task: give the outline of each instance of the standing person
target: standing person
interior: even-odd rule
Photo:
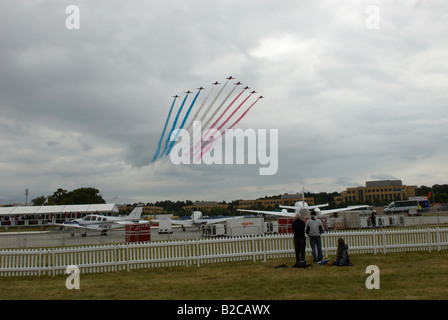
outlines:
[[[373,211],[370,218],[371,222],[371,224],[374,231],[376,227],[376,221],[375,214]]]
[[[324,229],[321,221],[317,218],[315,209],[311,213],[311,218],[307,221],[306,228],[306,233],[309,237],[310,245],[312,250],[313,260],[315,263],[323,260],[322,248],[321,239],[321,235]]]
[[[305,233],[305,223],[301,217],[300,213],[297,213],[294,220],[292,224],[292,228],[294,232],[294,240],[296,259],[296,263],[295,267],[304,267],[307,265],[305,257],[306,238]]]

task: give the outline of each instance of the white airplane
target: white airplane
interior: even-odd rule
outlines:
[[[295,217],[297,213],[302,213],[305,209],[308,213],[308,210],[313,210],[317,212],[318,216],[326,215],[337,212],[346,211],[367,207],[366,205],[356,206],[348,208],[342,208],[325,210],[321,210],[320,207],[324,206],[328,206],[328,204],[323,205],[309,206],[307,204],[303,205],[302,201],[300,201],[295,203],[295,206],[278,206],[284,208],[280,212],[276,211],[261,211],[257,210],[237,209],[237,211],[256,213],[278,216],[293,218]],[[285,209],[294,209],[294,212],[289,212]]]
[[[223,222],[233,219],[243,218],[244,216],[231,217],[217,218],[212,218],[204,219],[201,211],[194,211],[191,215],[191,219],[179,220],[171,220],[172,225],[173,224],[180,225],[183,227],[187,226],[191,226],[202,227],[200,226],[211,224]],[[152,220],[150,221],[158,222],[158,220]]]
[[[304,210],[307,213],[312,210],[316,212],[318,216],[327,215],[332,213],[345,211],[368,207],[367,205],[351,206],[348,208],[343,208],[324,210],[319,209],[329,205],[327,204],[314,205],[310,206],[305,202],[304,197],[304,191],[303,194],[303,200],[296,202],[294,206],[283,206],[281,205],[278,207],[283,208],[280,212],[276,211],[263,211],[255,210],[237,209],[237,211],[249,212],[270,215],[286,217],[293,218],[295,217],[297,213],[303,213]],[[294,209],[294,212],[289,212],[285,209]]]
[[[80,229],[86,231],[81,235],[85,237],[88,230],[95,231],[101,231],[101,235],[105,235],[109,229],[123,228],[127,225],[144,224],[148,224],[149,222],[144,220],[140,220],[143,208],[143,205],[137,205],[133,210],[128,216],[106,216],[95,214],[89,214],[82,218],[78,219],[71,220],[63,223],[53,223],[52,225],[60,226],[61,228]],[[72,237],[74,234],[72,232]]]

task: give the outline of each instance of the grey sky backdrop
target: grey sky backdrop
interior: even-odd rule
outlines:
[[[447,183],[448,89],[448,1],[420,1],[295,1],[227,0],[75,1],[35,1],[5,0],[0,2],[0,204],[25,202],[25,188],[30,188],[30,198],[52,194],[59,186],[69,191],[81,187],[98,187],[106,201],[119,203],[150,202],[160,200],[216,200],[251,199],[266,195],[307,191],[341,191],[369,180],[397,178],[409,185],[429,185]],[[209,90],[213,81],[223,82],[230,74],[264,96],[236,127],[244,129],[279,129],[278,172],[271,176],[259,176],[260,165],[173,165],[168,158],[151,163],[174,95],[203,86]],[[66,7],[74,4],[80,9],[80,29],[66,29]]]

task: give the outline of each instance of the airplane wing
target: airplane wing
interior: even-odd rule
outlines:
[[[247,212],[263,214],[270,215],[286,217],[294,218],[296,214],[297,213],[289,212],[285,209],[284,208],[281,212],[275,211],[265,211],[253,210],[241,209],[237,209],[237,211]]]
[[[215,223],[224,222],[233,219],[243,218],[243,216],[239,216],[237,217],[233,217],[217,218],[203,219],[199,219],[194,221],[190,219],[186,220],[171,220],[172,225],[173,224],[185,226],[191,226],[195,224],[211,224]]]
[[[171,220],[171,223],[176,225],[189,226],[193,225],[193,222],[190,218],[189,220]]]
[[[87,230],[100,230],[105,229],[107,228],[103,228],[98,225],[82,225],[75,223],[52,223],[49,225],[62,226],[60,227],[71,228]]]
[[[111,223],[125,226],[126,225],[134,225],[138,224],[140,225],[144,224],[148,224],[151,222],[144,220],[138,220],[140,221],[132,220],[116,220],[108,223]]]
[[[321,205],[317,205],[307,206],[305,209],[311,210],[315,208],[318,208],[327,206],[330,204],[319,204]],[[298,208],[299,207],[291,206],[287,206],[279,205],[280,208],[293,209],[297,210]]]
[[[358,205],[360,206],[355,206],[347,208],[332,209],[328,210],[321,210],[320,214],[324,215],[332,213],[346,211],[350,211],[356,209],[369,207],[366,205]]]
[[[232,217],[218,218],[202,219],[201,218],[200,223],[211,224],[215,223],[224,222],[229,220],[236,219],[244,218],[244,216],[238,216],[236,217]]]

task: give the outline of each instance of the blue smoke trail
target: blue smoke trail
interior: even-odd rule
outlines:
[[[169,121],[174,105],[177,98],[178,97],[174,97],[174,100],[172,104],[168,115],[162,132],[161,136],[159,141],[157,150],[153,158],[152,162],[155,162],[160,152],[161,145],[167,126],[167,125]]]
[[[199,90],[192,102],[181,124],[179,129],[176,134],[174,139],[171,143],[170,146],[165,155],[168,155],[177,139],[181,129],[183,129],[183,127],[187,119],[192,108],[195,103],[198,96],[201,90]]]
[[[174,130],[178,120],[180,114],[187,98],[189,93],[187,93],[178,111],[169,134],[166,140],[164,149],[162,153],[162,155],[165,154],[165,153],[168,148],[168,142],[169,144],[171,134]]]

